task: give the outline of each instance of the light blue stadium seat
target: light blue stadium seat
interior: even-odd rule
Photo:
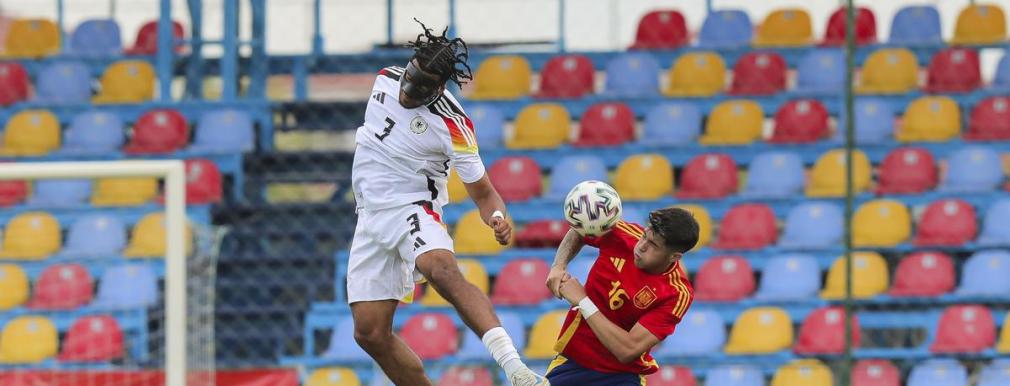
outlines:
[[[939,13],[935,7],[931,6],[908,6],[903,8],[896,13],[892,21],[890,34],[889,43],[901,45],[942,44],[941,26]]]
[[[805,177],[803,161],[796,153],[784,151],[771,151],[757,155],[750,164],[743,196],[755,198],[785,198],[803,194]]]
[[[500,110],[494,107],[486,105],[477,105],[467,111],[473,124],[477,139],[478,146],[482,149],[496,149],[503,147],[503,133],[505,121],[504,117]]]
[[[695,144],[702,131],[702,114],[696,105],[689,103],[661,103],[649,110],[644,121],[642,137],[638,139],[638,143],[647,146],[685,146]]]
[[[837,205],[826,202],[806,202],[792,208],[786,218],[784,231],[779,243],[780,247],[788,249],[815,249],[836,246],[841,243],[844,230],[844,218],[841,208]]]
[[[996,88],[1005,89],[1010,88],[1010,54],[1004,54],[998,64],[993,82],[992,83],[992,87]]]
[[[698,38],[698,45],[702,47],[711,48],[727,48],[734,47],[749,46],[751,42],[753,33],[753,26],[748,14],[741,10],[720,10],[709,13],[702,25]]]
[[[478,336],[467,329],[464,333],[463,342],[457,354],[457,358],[468,360],[487,360],[489,355],[486,347]],[[510,312],[499,312],[498,315],[503,327],[511,338],[515,347],[525,347],[526,339],[526,331],[521,319],[516,315]]]
[[[142,264],[128,264],[107,268],[103,273],[100,280],[98,293],[93,304],[96,308],[117,309],[133,309],[152,306],[157,302],[158,298],[157,278],[149,266]]]
[[[677,332],[666,339],[654,354],[658,356],[699,355],[708,355],[720,352],[726,341],[726,329],[725,322],[719,314],[713,311],[701,309],[691,309],[677,326]]]
[[[593,156],[566,156],[560,160],[552,169],[550,177],[549,190],[545,197],[554,200],[563,200],[573,187],[579,183],[588,180],[596,180],[608,182],[608,176],[606,167],[602,160]]]
[[[197,124],[194,143],[189,149],[194,152],[221,153],[236,153],[254,150],[254,127],[251,119],[244,111],[230,110],[220,110],[205,113],[201,116]]]
[[[97,155],[120,151],[125,141],[124,125],[120,117],[114,113],[98,111],[89,111],[76,115],[65,132],[63,147],[57,151],[65,155]]]
[[[976,240],[978,244],[986,246],[997,245],[1010,245],[1010,199],[1003,199],[990,204],[985,214],[980,234]]]
[[[70,179],[46,179],[36,181],[34,187],[32,197],[28,200],[28,205],[32,206],[51,207],[72,207],[86,204],[91,196],[92,190],[92,180]]]
[[[960,284],[957,293],[965,295],[979,295],[1006,296],[1010,294],[1010,252],[998,250],[975,252],[965,263],[962,269]]]
[[[855,119],[854,123],[855,139],[856,143],[861,145],[880,144],[893,138],[895,114],[893,106],[890,102],[880,99],[857,99],[854,107]],[[844,141],[844,133],[847,122],[846,115],[841,113],[837,129],[832,139],[837,142]]]
[[[331,338],[328,348],[322,355],[325,358],[341,361],[371,361],[370,357],[356,342],[354,338],[354,322],[352,317],[348,316],[340,319],[331,334]]]
[[[90,70],[85,64],[77,62],[57,62],[47,66],[39,73],[35,86],[35,99],[40,102],[47,103],[90,103],[92,95],[92,82]]]
[[[929,359],[920,363],[914,367],[908,377],[907,386],[968,386],[968,376],[967,371],[956,359]]]
[[[967,146],[950,155],[945,179],[939,190],[947,192],[988,192],[996,190],[1002,183],[1004,178],[1001,159],[995,151],[984,147],[974,146]]]
[[[802,93],[819,93],[830,94],[843,92],[845,82],[845,58],[843,50],[826,48],[813,50],[801,58],[800,62],[797,67],[797,80],[796,91]]]
[[[981,370],[978,381],[977,386],[1001,386],[1010,385],[1010,360],[1005,358],[995,360]]]
[[[632,53],[620,54],[606,64],[606,82],[604,95],[610,97],[650,97],[659,95],[659,76],[660,68],[658,63],[652,56],[646,53]]]
[[[760,369],[751,365],[721,365],[711,369],[706,373],[704,386],[765,386],[764,377]]]
[[[574,278],[579,279],[581,283],[585,283],[591,269],[595,262],[595,257],[579,256],[569,263],[568,267],[568,271]]]
[[[69,46],[69,52],[76,55],[89,56],[108,56],[117,55],[122,52],[122,43],[119,25],[114,20],[108,19],[95,19],[93,20],[87,20],[78,25],[71,36]]]
[[[623,221],[638,224],[643,226],[643,227],[647,225],[649,212],[645,211],[639,210],[633,207],[623,207],[621,216]]]
[[[766,263],[762,273],[758,290],[754,297],[762,300],[799,300],[816,298],[821,286],[821,273],[815,257],[803,254],[786,254],[773,257]]]
[[[113,257],[120,255],[127,242],[127,229],[124,223],[116,216],[95,213],[81,217],[72,224],[69,229],[66,244],[62,252],[63,255],[78,256]]]

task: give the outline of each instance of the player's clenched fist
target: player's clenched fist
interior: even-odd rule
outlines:
[[[561,285],[564,281],[568,280],[572,277],[565,269],[558,267],[552,267],[547,278],[546,285],[554,296],[559,299],[561,299],[561,295],[559,289]]]
[[[492,217],[491,222],[492,229],[494,230],[496,240],[502,245],[506,245],[510,241],[512,232],[512,227],[510,223],[503,218],[499,217]]]

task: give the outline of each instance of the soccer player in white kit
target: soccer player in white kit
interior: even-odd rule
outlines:
[[[511,339],[501,325],[487,296],[463,278],[453,252],[453,243],[441,219],[441,206],[447,202],[447,178],[450,166],[456,170],[486,224],[492,228],[498,242],[504,245],[511,239],[512,227],[505,218],[505,205],[488,178],[479,155],[473,125],[456,100],[444,87],[449,80],[460,84],[463,79],[471,79],[470,68],[466,65],[467,51],[464,41],[435,34],[421,23],[424,33],[407,45],[415,50],[407,67],[388,67],[378,72],[366,110],[364,126],[358,127],[352,173],[352,184],[358,217],[348,263],[347,294],[355,325],[355,340],[380,366],[393,383],[400,386],[431,385],[417,356],[393,331],[392,320],[399,301],[412,294],[416,282],[426,279],[455,308],[466,325],[478,335],[514,386],[548,386],[547,380],[531,371],[521,360]]]

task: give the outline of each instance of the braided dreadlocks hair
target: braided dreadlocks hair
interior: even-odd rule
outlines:
[[[415,18],[416,22],[421,25],[424,32],[418,35],[414,41],[406,43],[406,47],[414,49],[413,59],[417,59],[422,70],[438,75],[444,80],[450,80],[460,86],[468,80],[472,80],[472,72],[467,63],[468,55],[468,50],[465,42],[460,38],[449,39],[446,35],[448,27],[443,30],[439,36],[432,32],[434,31]]]

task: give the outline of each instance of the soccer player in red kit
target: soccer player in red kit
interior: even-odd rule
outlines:
[[[696,246],[700,227],[690,212],[679,208],[667,208],[650,212],[648,227],[644,228],[636,224],[620,221],[609,232],[597,237],[582,237],[572,229],[568,232],[558,250],[546,284],[555,295],[568,301],[573,307],[568,313],[555,347],[559,354],[549,367],[547,377],[553,386],[636,386],[644,384],[644,376],[656,372],[659,366],[648,352],[657,344],[673,332],[693,301],[693,289],[680,260],[684,253]],[[567,265],[585,244],[597,247],[600,253],[591,269],[585,287],[567,272]]]

